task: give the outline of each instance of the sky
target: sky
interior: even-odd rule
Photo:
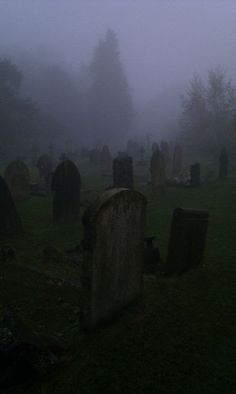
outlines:
[[[0,56],[2,48],[9,48],[24,49],[39,57],[46,50],[55,63],[60,63],[76,72],[80,64],[89,62],[99,39],[103,37],[107,29],[111,28],[117,33],[121,57],[129,83],[131,92],[134,96],[136,102],[142,104],[165,91],[186,86],[193,73],[205,75],[210,68],[221,66],[231,76],[236,78],[236,0],[104,0],[0,0]]]

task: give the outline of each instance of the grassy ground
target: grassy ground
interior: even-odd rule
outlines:
[[[69,394],[80,393],[84,394],[103,393],[212,394],[232,394],[236,392],[236,268],[235,264],[236,254],[235,229],[236,225],[236,179],[232,178],[223,183],[215,182],[195,190],[168,188],[165,195],[153,197],[146,185],[136,185],[148,198],[147,226],[146,233],[155,235],[164,261],[166,252],[172,211],[177,206],[210,209],[210,219],[204,267],[181,277],[155,280],[145,279],[143,297],[140,303],[127,310],[114,322],[105,328],[86,334],[80,332],[78,314],[79,306],[78,267],[64,262],[48,263],[42,260],[42,249],[49,244],[64,251],[78,244],[82,236],[81,223],[54,227],[51,223],[51,201],[45,198],[31,198],[28,202],[18,205],[24,224],[24,234],[10,239],[1,239],[1,243],[10,244],[16,249],[17,261],[1,267],[1,303],[10,306],[24,317],[40,335],[51,338],[55,337],[65,346],[66,362],[51,379],[41,385],[18,392],[26,393]],[[93,188],[100,190],[104,185],[104,181],[100,179],[96,170],[88,172],[86,168],[86,182],[83,186],[85,190]],[[82,196],[83,209],[97,192],[87,192]]]

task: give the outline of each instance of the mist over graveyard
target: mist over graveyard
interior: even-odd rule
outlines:
[[[236,1],[229,0],[0,0],[0,393],[9,394],[95,394],[99,393],[218,394],[235,392],[236,318],[235,308],[236,150]]]

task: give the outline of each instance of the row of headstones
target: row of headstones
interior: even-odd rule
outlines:
[[[46,187],[52,190],[53,194],[53,221],[57,222],[63,219],[70,218],[78,218],[80,205],[81,178],[78,169],[74,163],[68,159],[60,162],[52,176],[52,163],[49,156],[43,154],[39,159],[37,164],[41,178],[45,180]],[[9,164],[5,173],[5,179],[8,185],[14,201],[18,201],[28,198],[30,194],[30,177],[28,168],[22,161],[16,161]],[[123,187],[133,189],[133,161],[131,157],[125,156],[121,156],[113,160],[113,187]],[[154,191],[159,189],[165,185],[165,167],[164,158],[160,150],[156,148],[152,155],[150,173],[151,171],[151,184]],[[200,164],[198,163],[190,166],[190,181],[187,185],[196,187],[200,185]],[[228,159],[226,150],[222,149],[220,157],[219,175],[219,179],[226,179],[228,170]],[[9,193],[1,192],[2,198]],[[2,207],[7,206],[7,198],[6,203],[2,202]],[[19,223],[18,218],[15,222]]]

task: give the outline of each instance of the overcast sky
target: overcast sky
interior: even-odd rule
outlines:
[[[94,49],[98,41],[105,33],[108,27],[114,29],[118,36],[122,61],[124,65],[131,89],[139,103],[147,100],[162,91],[187,82],[194,72],[202,74],[206,73],[208,69],[219,65],[232,76],[236,75],[236,0],[121,0],[0,0],[0,34],[2,47],[17,47],[38,53],[45,47],[49,49],[49,53],[53,54],[56,62],[63,62],[75,70],[80,63],[90,61]]]

